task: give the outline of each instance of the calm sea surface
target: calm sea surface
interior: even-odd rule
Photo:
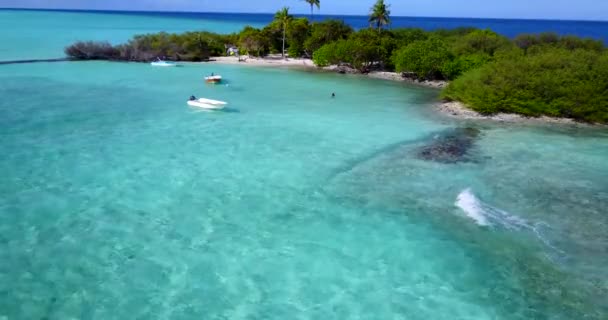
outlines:
[[[607,319],[608,309],[608,131],[601,129],[511,125],[450,120],[431,111],[437,91],[402,84],[341,75],[292,70],[190,63],[179,68],[153,68],[146,64],[97,62],[60,62],[0,66],[0,319],[497,319]],[[124,41],[134,33],[199,29],[227,32],[266,22],[251,16],[184,17],[177,15],[141,15],[23,11],[0,11],[0,60],[61,56],[63,46],[76,39]],[[185,101],[190,94],[229,101],[229,108],[222,112],[205,112],[187,107]],[[455,151],[458,162],[434,161],[425,156],[433,147]],[[212,72],[225,76],[225,85],[206,86],[201,77]]]

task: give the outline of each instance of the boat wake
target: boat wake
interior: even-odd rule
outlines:
[[[456,200],[455,205],[464,211],[467,216],[481,226],[493,228],[502,228],[511,231],[529,231],[546,246],[561,255],[565,254],[563,251],[551,244],[544,236],[541,230],[550,228],[550,226],[544,222],[530,223],[524,219],[500,209],[484,203],[475,196],[471,190],[468,188],[460,192]]]

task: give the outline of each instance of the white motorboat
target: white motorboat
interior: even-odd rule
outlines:
[[[205,77],[205,81],[208,83],[212,83],[216,84],[221,82],[222,80],[222,76],[220,75],[213,75]]]
[[[176,64],[172,62],[169,62],[159,59],[158,60],[151,63],[152,66],[159,67],[175,67],[176,65]]]
[[[190,100],[186,103],[190,106],[206,109],[219,110],[224,108],[227,104],[227,102],[221,101],[202,98],[191,100]]]

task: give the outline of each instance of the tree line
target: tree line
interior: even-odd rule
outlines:
[[[67,56],[76,59],[101,59],[135,61],[150,61],[159,57],[179,61],[203,61],[215,56],[225,55],[228,47],[237,46],[241,53],[253,56],[264,56],[272,53],[311,58],[317,66],[341,65],[363,73],[375,70],[396,71],[407,77],[423,80],[449,80],[451,84],[441,93],[444,99],[461,101],[477,111],[486,114],[501,112],[516,113],[532,116],[544,115],[573,118],[582,121],[608,123],[608,51],[603,42],[571,36],[561,36],[554,33],[525,34],[509,39],[492,31],[465,27],[456,29],[427,31],[416,28],[390,28],[390,6],[383,0],[377,0],[370,10],[370,28],[356,30],[339,20],[312,21],[304,17],[294,18],[286,7],[278,11],[272,22],[262,28],[246,27],[238,33],[224,35],[207,32],[191,32],[180,34],[161,33],[136,36],[125,44],[114,46],[107,43],[79,42],[65,49]],[[319,7],[319,0],[305,0],[311,7],[311,20],[314,7]]]
[[[108,43],[102,42],[79,41],[66,48],[65,53],[73,59],[85,59],[89,60],[98,59],[136,61],[145,62],[161,57],[178,61],[204,61],[214,56],[220,56],[226,54],[226,48],[233,46],[239,48],[241,53],[256,56],[263,56],[274,53],[296,57],[307,57],[312,58],[314,52],[324,45],[340,39],[345,39],[355,31],[341,20],[328,20],[312,23],[314,7],[320,8],[320,0],[303,0],[311,6],[311,20],[305,17],[295,18],[290,12],[288,7],[282,8],[274,15],[274,19],[266,26],[262,28],[247,26],[240,32],[231,34],[219,34],[208,32],[189,32],[181,34],[169,34],[164,32],[136,36],[125,44],[114,46]],[[377,0],[370,15],[370,24],[379,30],[390,23],[388,6],[381,0]]]

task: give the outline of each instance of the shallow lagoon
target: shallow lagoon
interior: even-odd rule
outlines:
[[[181,68],[157,69],[144,64],[87,62],[10,65],[0,67],[0,195],[0,260],[9,262],[0,265],[0,315],[10,319],[123,318],[231,319],[332,318],[482,319],[581,318],[600,319],[606,315],[606,247],[608,183],[608,136],[604,130],[479,123],[450,120],[431,112],[434,91],[395,83],[330,74],[279,69],[193,64]],[[460,127],[480,130],[463,161],[447,162],[419,158],[420,150]],[[191,94],[230,101],[228,112],[206,112],[186,107],[185,100]],[[229,80],[224,86],[206,86],[201,78],[214,71]]]
[[[97,62],[0,65],[0,292],[0,319],[201,319],[336,319],[355,318],[370,319],[604,319],[607,312],[607,271],[608,134],[602,129],[503,124],[451,120],[433,112],[431,107],[436,91],[363,78],[294,70],[194,64],[162,70],[147,65]],[[202,29],[220,32],[238,31],[245,22],[86,13],[0,11],[0,40],[0,60],[58,57],[69,42],[82,39],[122,42],[137,33]],[[207,112],[188,108],[184,102],[191,94],[229,101],[227,112]],[[212,72],[222,74],[229,81],[223,86],[206,86],[201,77]]]

